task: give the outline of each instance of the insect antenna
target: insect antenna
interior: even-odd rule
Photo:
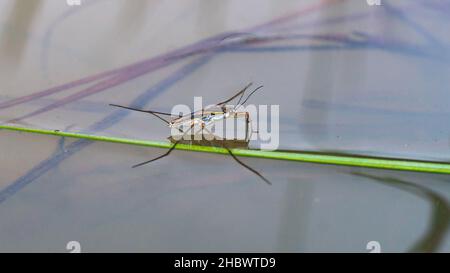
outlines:
[[[226,100],[216,104],[216,105],[220,105],[219,106],[227,103],[231,101],[240,95],[241,95],[253,84],[251,81],[250,83],[236,94],[230,98]]]
[[[262,86],[260,86],[258,87],[248,95],[246,99],[242,102],[242,105],[244,105],[252,95],[260,89],[264,87]]]
[[[228,147],[224,146],[223,146],[228,152],[236,162],[243,166],[243,167],[247,169],[255,174],[263,180],[269,185],[272,185],[272,183],[266,178],[257,171],[249,166],[247,165],[236,157],[233,153]]]
[[[245,93],[246,92],[243,92],[240,97],[237,103],[236,104],[236,105],[240,105],[240,101],[241,101]]]
[[[160,115],[172,116],[171,115],[170,113],[159,112],[157,111],[145,110],[129,107],[113,104],[109,104],[110,106],[122,108],[129,110],[140,112],[148,113],[153,115],[158,118],[164,122],[168,124],[170,123],[169,121],[159,116]]]

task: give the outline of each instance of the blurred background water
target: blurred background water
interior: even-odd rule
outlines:
[[[81,0],[80,6],[69,6],[65,0],[0,0],[0,121],[38,128],[164,141],[170,132],[160,121],[146,115],[110,109],[109,102],[168,111],[176,104],[193,105],[193,96],[202,96],[207,104],[227,98],[252,80],[265,88],[251,99],[252,104],[280,104],[280,149],[324,151],[448,162],[450,157],[449,96],[449,45],[450,1],[422,1],[382,0],[382,6],[370,6],[363,0],[323,1],[255,0],[235,1]],[[379,241],[383,251],[450,251],[447,230],[449,218],[449,176],[388,171],[242,158],[246,162],[266,175],[275,184],[269,187],[228,157],[176,151],[168,158],[136,170],[129,167],[165,151],[157,149],[0,131],[0,251],[65,251],[67,241],[79,240],[84,251],[346,251],[367,252],[366,246],[369,241]]]

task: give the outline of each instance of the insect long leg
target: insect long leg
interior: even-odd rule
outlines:
[[[243,167],[247,169],[255,174],[263,180],[269,185],[272,185],[272,183],[266,178],[257,171],[244,163],[236,157],[230,149],[224,145],[223,146],[228,152],[236,162],[243,166]]]
[[[135,108],[129,107],[113,104],[109,104],[110,106],[117,107],[125,109],[134,111],[147,113],[151,114],[160,119],[164,122],[168,124],[169,124],[169,121],[159,116],[160,115],[172,116],[172,114],[168,113],[161,112],[148,110],[144,110]]]
[[[184,136],[193,129],[194,125],[190,125],[192,126],[185,132],[184,133],[181,139],[175,142],[169,149],[166,153],[153,159],[137,164],[131,167],[134,168],[139,167],[147,164],[152,162],[163,158],[169,155],[176,147]]]
[[[246,164],[244,163],[236,157],[228,147],[224,144],[221,145],[225,148],[235,161],[236,161],[241,165],[255,174],[267,183],[267,184],[272,185],[272,183],[257,171]],[[204,130],[211,134],[212,134],[210,130],[206,128],[206,126],[201,129]]]
[[[170,154],[175,148],[179,142],[180,141],[176,141],[166,153],[153,159],[137,164],[131,167],[134,168],[139,167],[147,164],[170,155]]]

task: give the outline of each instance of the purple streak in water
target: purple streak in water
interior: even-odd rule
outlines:
[[[282,23],[295,19],[299,16],[308,14],[308,13],[316,11],[330,4],[344,1],[342,0],[331,0],[329,1],[322,1],[318,4],[310,6],[306,8],[278,18],[266,23],[260,24],[240,32],[231,32],[220,34],[193,44],[157,57],[152,58],[139,62],[120,68],[111,70],[97,74],[48,89],[0,103],[0,110],[14,106],[57,93],[85,84],[97,81],[108,77],[117,75],[119,73],[124,73],[139,66],[145,66],[161,60],[170,59],[177,56],[190,55],[196,51],[207,50],[208,48],[217,47],[220,42],[226,39],[242,35],[261,30],[268,29]],[[61,18],[67,17],[67,13],[66,15]],[[39,110],[35,112],[41,112]],[[57,22],[61,20],[60,18]]]

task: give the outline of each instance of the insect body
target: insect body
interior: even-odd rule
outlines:
[[[133,168],[141,166],[157,160],[169,155],[175,148],[179,144],[199,145],[206,146],[212,146],[225,148],[232,157],[235,160],[241,165],[257,175],[267,183],[270,184],[272,183],[258,172],[247,165],[237,158],[230,149],[233,148],[248,148],[249,143],[252,131],[250,126],[251,122],[249,112],[238,111],[239,106],[243,105],[261,86],[252,91],[242,103],[241,102],[246,90],[253,84],[250,83],[244,88],[231,98],[207,108],[185,115],[179,116],[169,121],[161,116],[171,116],[173,114],[155,111],[138,109],[114,104],[109,105],[130,110],[152,114],[166,123],[172,130],[178,133],[176,134],[172,133],[169,139],[173,144],[171,148],[164,154],[155,158],[133,166]],[[214,135],[211,129],[217,122],[224,121],[228,119],[243,119],[245,126],[244,136],[241,138],[235,137],[231,139]],[[227,106],[226,104],[238,97],[241,96],[236,106],[232,107]]]
[[[175,138],[173,134],[169,139],[174,144],[178,139],[179,143],[209,146],[214,146],[221,147],[226,146],[234,148],[240,147],[241,148],[248,148],[249,143],[252,131],[249,129],[251,121],[248,112],[239,112],[229,111],[223,112],[205,111],[199,116],[194,115],[192,119],[183,117],[175,120],[170,123],[169,126],[175,132],[179,131],[178,138]],[[235,136],[232,138],[223,137],[212,132],[213,126],[220,122],[223,122],[227,120],[238,121],[244,122],[245,127],[243,136]],[[185,134],[183,128],[187,128],[190,130],[190,134]]]

